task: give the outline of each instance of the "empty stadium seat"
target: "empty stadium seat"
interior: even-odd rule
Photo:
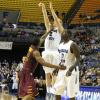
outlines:
[[[40,23],[45,21],[43,21],[43,17],[42,13],[41,8],[38,7],[39,2],[41,2],[41,0],[0,0],[0,9],[6,10],[4,9],[11,10],[20,10],[21,14],[19,21],[22,22],[38,22]],[[69,10],[76,0],[53,0],[53,3],[52,1],[55,11],[59,11],[60,13],[67,12]],[[46,5],[47,10],[50,11],[49,6],[49,1],[51,0],[43,0],[43,1]]]
[[[78,24],[82,21],[79,16],[81,14],[85,14],[89,16],[96,16],[97,15],[96,10],[100,10],[100,0],[85,0],[82,5],[81,7],[71,22],[71,24]],[[99,19],[91,20],[87,20],[83,22],[85,23],[100,23],[100,18]]]

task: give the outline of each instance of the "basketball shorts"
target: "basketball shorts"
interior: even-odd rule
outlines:
[[[43,51],[42,54],[42,58],[47,62],[55,65],[59,65],[59,52],[57,51]],[[43,68],[46,74],[47,73],[52,73],[54,70],[54,68],[49,68],[45,66],[43,66]]]
[[[16,82],[17,83],[13,83],[12,88],[13,89],[18,89],[18,83]]]
[[[66,70],[62,71],[64,70],[59,70],[58,75],[56,79],[56,81],[53,87],[52,86],[51,93],[52,93],[56,95],[61,95],[68,96],[70,98],[76,97],[74,96],[76,95],[79,88],[78,89],[76,88],[79,84],[78,83],[79,79],[78,78],[77,73],[74,69],[71,76],[67,77],[66,78],[66,73],[67,71]]]

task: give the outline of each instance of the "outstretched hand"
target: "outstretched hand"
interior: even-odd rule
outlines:
[[[60,65],[59,69],[61,70],[65,70],[66,68],[66,66],[62,65]]]

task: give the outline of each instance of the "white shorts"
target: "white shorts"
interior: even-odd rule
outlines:
[[[79,80],[77,76],[77,72],[75,70],[73,71],[71,76],[67,77],[66,78],[66,73],[67,71],[66,70],[62,71],[64,70],[59,70],[58,75],[56,79],[56,81],[53,87],[52,86],[51,93],[52,93],[56,95],[61,95],[68,96],[70,98],[75,97],[75,96],[79,90],[78,91],[79,87],[78,89],[76,88],[79,84],[78,85],[79,81],[78,83]]]
[[[12,88],[13,89],[18,89],[18,83],[16,82],[17,83],[13,83]]]
[[[43,51],[42,54],[42,58],[47,62],[55,65],[59,65],[59,52],[57,51]],[[47,73],[52,73],[54,70],[54,68],[49,68],[45,66],[43,66],[43,68],[46,74]]]

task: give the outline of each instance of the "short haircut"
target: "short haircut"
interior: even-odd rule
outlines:
[[[39,46],[40,42],[40,41],[39,37],[35,36],[34,36],[31,44],[35,46]]]

